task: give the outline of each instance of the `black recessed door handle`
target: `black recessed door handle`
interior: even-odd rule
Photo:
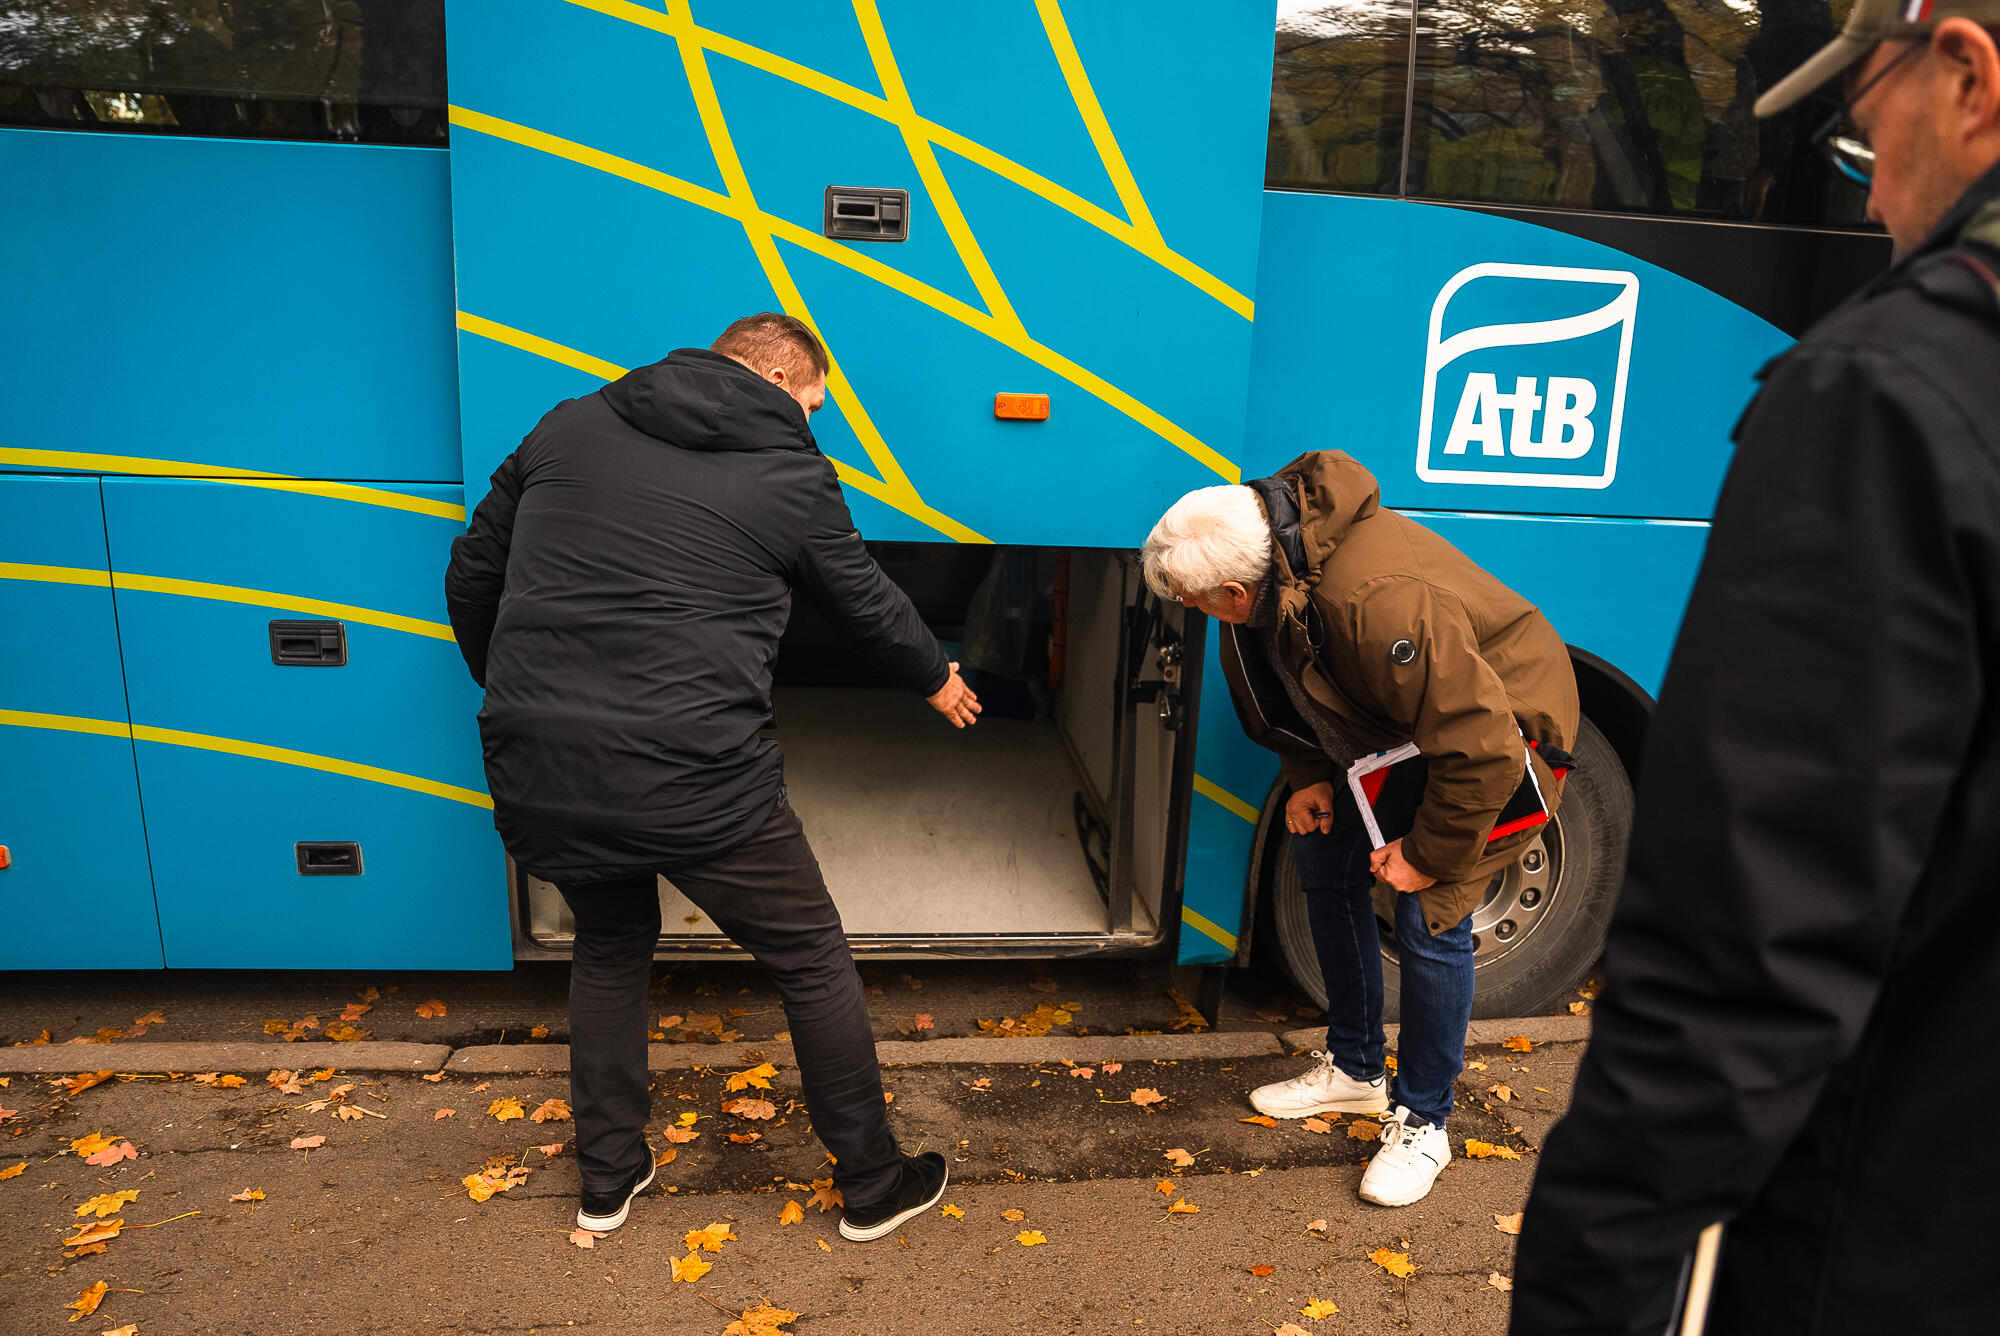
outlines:
[[[337,621],[304,621],[274,620],[269,622],[269,643],[272,663],[281,666],[343,666],[348,662],[344,623]]]

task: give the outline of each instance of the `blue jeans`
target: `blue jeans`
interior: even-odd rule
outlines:
[[[1294,837],[1291,843],[1296,870],[1307,901],[1309,920],[1327,994],[1327,1050],[1335,1065],[1355,1079],[1372,1079],[1384,1071],[1382,962],[1369,859],[1371,845],[1350,792],[1337,786],[1332,832]],[[1441,934],[1429,933],[1418,895],[1399,894],[1396,906],[1395,933],[1400,965],[1401,1032],[1392,1097],[1419,1118],[1442,1126],[1454,1106],[1454,1083],[1461,1070],[1474,989],[1473,941],[1469,917]]]

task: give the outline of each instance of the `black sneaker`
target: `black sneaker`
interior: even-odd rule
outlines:
[[[648,1147],[645,1167],[636,1171],[629,1186],[606,1193],[583,1193],[576,1219],[579,1229],[600,1232],[615,1230],[627,1220],[631,1200],[653,1184],[656,1172],[652,1154]]]
[[[944,1194],[948,1178],[946,1162],[940,1153],[928,1152],[917,1157],[905,1156],[899,1188],[885,1203],[871,1208],[845,1207],[839,1227],[840,1235],[851,1241],[869,1241],[885,1236],[913,1217],[936,1205]]]

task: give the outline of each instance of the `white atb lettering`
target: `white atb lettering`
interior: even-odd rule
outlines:
[[[1488,372],[1469,373],[1442,453],[1461,456],[1476,442],[1484,456],[1569,460],[1584,457],[1594,444],[1595,430],[1589,416],[1598,401],[1596,387],[1588,378],[1550,376],[1546,398],[1537,393],[1537,378],[1517,376],[1513,393],[1500,392],[1496,376]],[[1502,411],[1509,415],[1504,448],[1501,421]],[[1542,418],[1539,437],[1534,433],[1537,414]]]

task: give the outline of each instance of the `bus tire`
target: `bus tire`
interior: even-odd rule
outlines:
[[[1566,782],[1564,800],[1548,835],[1528,848],[1519,864],[1496,876],[1474,917],[1476,984],[1473,1013],[1477,1019],[1540,1015],[1563,997],[1598,959],[1622,878],[1633,805],[1632,787],[1618,755],[1597,728],[1585,718],[1574,751],[1578,764]],[[1290,836],[1274,823],[1276,834],[1265,900],[1267,935],[1274,956],[1301,992],[1323,1009],[1327,997],[1310,931],[1305,900],[1289,852]],[[1382,942],[1385,1024],[1399,1020],[1399,983],[1393,934],[1388,927],[1393,893],[1378,886],[1375,897]],[[1272,801],[1283,802],[1282,788]]]

